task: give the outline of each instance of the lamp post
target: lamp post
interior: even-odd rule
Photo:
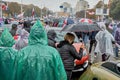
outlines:
[[[41,19],[42,17],[42,13],[43,15],[42,8],[42,3],[41,6]]]
[[[87,8],[89,8],[89,5],[87,3],[84,7],[85,9],[85,13],[84,18],[88,17],[87,16],[87,12],[86,14],[87,11]]]
[[[104,9],[104,0],[103,1],[102,12],[102,22],[104,19],[104,11],[103,13]]]
[[[85,8],[85,14],[84,18],[86,18],[86,5]]]

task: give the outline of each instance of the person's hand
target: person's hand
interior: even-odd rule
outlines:
[[[55,47],[58,47],[56,46],[60,43],[55,43]]]
[[[83,53],[83,48],[80,48],[79,53]]]

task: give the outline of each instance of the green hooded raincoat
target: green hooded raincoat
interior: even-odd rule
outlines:
[[[12,80],[13,76],[13,68],[14,70],[13,66],[16,53],[16,49],[15,51],[12,47],[13,46],[15,42],[12,36],[9,32],[8,29],[4,29],[4,30],[1,35],[0,40],[0,80]]]
[[[15,68],[16,70],[15,76],[15,80],[67,80],[66,73],[64,69],[64,67],[61,59],[59,54],[56,49],[52,48],[53,47],[48,46],[47,37],[46,33],[40,21],[37,21],[33,26],[31,29],[31,31],[29,37],[29,42],[28,46],[24,48],[18,53],[19,55],[17,56]]]

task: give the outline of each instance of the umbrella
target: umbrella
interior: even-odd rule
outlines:
[[[83,18],[79,20],[79,22],[92,24],[93,22],[91,19]]]
[[[100,29],[97,24],[90,24],[80,23],[76,23],[78,24],[73,24],[65,26],[61,31],[65,31],[78,32],[86,32],[99,31]]]

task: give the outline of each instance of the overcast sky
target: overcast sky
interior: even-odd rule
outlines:
[[[74,7],[75,7],[76,4],[78,0],[3,0],[3,1],[7,1],[18,2],[20,3],[22,1],[23,4],[33,4],[38,6],[41,7],[45,6],[46,7],[50,9],[51,10],[55,11],[59,11],[60,10],[59,6],[64,2],[67,2],[71,4],[73,8]],[[94,5],[95,7],[95,4],[99,1],[101,0],[87,0],[85,1],[89,1],[88,2],[90,6],[91,9]],[[104,0],[104,1],[106,4],[108,0]]]

